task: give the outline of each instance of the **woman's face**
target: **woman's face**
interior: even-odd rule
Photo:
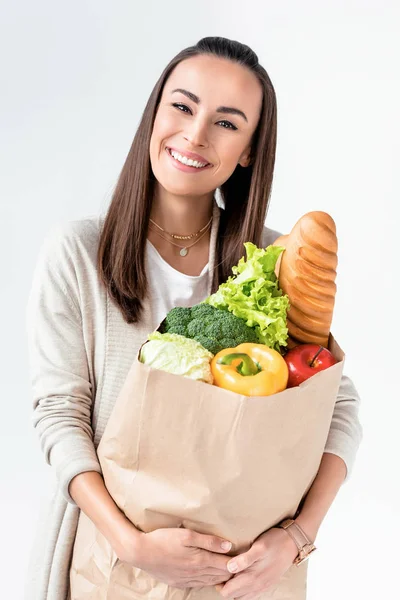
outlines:
[[[155,120],[150,143],[150,160],[154,175],[161,186],[170,193],[178,195],[204,195],[217,188],[229,178],[239,163],[244,167],[248,165],[251,139],[257,127],[262,105],[262,88],[255,75],[246,68],[230,61],[212,56],[203,55],[186,59],[177,65],[165,84]],[[208,164],[201,168],[191,165],[184,165],[170,154],[171,148],[183,157],[192,158],[190,153],[196,154],[199,162]]]

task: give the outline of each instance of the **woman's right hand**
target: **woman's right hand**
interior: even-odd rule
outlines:
[[[225,555],[231,547],[224,549],[221,545],[225,540],[214,535],[202,534],[185,528],[163,528],[135,536],[135,540],[130,550],[124,552],[118,557],[123,561],[145,571],[155,578],[173,587],[182,588],[209,586],[225,582],[232,577],[226,566],[231,557]]]
[[[230,558],[223,555],[230,550],[221,548],[221,544],[224,540],[216,536],[201,534],[185,528],[162,528],[146,534],[136,528],[115,503],[105,486],[103,478],[99,473],[90,471],[81,473],[75,476],[70,483],[69,490],[72,498],[110,543],[120,561],[142,569],[157,579],[175,587],[200,587],[224,582],[232,577],[226,567]]]

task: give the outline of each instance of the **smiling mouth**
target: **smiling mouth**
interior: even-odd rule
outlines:
[[[200,170],[204,169],[210,166],[212,166],[211,163],[207,163],[203,166],[202,167],[198,167],[185,163],[174,157],[171,153],[171,149],[168,147],[166,147],[166,150],[171,157],[172,158],[178,162],[188,167],[191,167],[195,169]],[[193,160],[186,157],[185,156],[186,160]],[[195,161],[199,163],[204,162],[202,161],[196,161],[198,160]]]

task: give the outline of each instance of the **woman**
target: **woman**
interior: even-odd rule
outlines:
[[[299,550],[285,530],[273,528],[261,536],[246,553],[230,561],[219,538],[178,529],[160,530],[147,534],[139,532],[117,507],[104,485],[96,450],[117,396],[140,345],[174,305],[191,306],[215,290],[242,256],[245,240],[266,247],[280,234],[264,226],[272,184],[276,142],[276,98],[270,79],[250,47],[222,38],[205,38],[181,52],[166,67],[151,94],[105,217],[82,219],[51,230],[42,246],[26,311],[34,402],[34,420],[47,461],[54,469],[58,482],[39,528],[27,584],[27,597],[31,600],[64,600],[69,597],[69,569],[79,513],[85,512],[111,544],[119,558],[172,585],[184,588],[220,584],[223,597],[250,599],[269,589],[290,568]],[[320,470],[295,520],[313,541],[322,521],[353,464],[361,436],[358,414],[359,397],[349,377],[343,377]]]

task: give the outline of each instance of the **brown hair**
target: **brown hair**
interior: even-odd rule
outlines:
[[[147,289],[147,281],[145,269],[145,249],[155,178],[151,168],[149,150],[154,120],[165,83],[178,63],[193,56],[208,54],[233,61],[248,68],[257,76],[263,91],[262,109],[258,125],[252,139],[251,164],[245,168],[238,165],[228,180],[221,185],[221,195],[224,202],[218,233],[212,291],[216,290],[219,284],[232,274],[231,269],[244,254],[244,242],[251,241],[259,246],[270,197],[275,159],[277,120],[276,95],[268,74],[258,61],[257,55],[246,45],[221,37],[205,37],[194,46],[184,49],[173,58],[164,70],[151,93],[117,183],[101,232],[97,260],[98,273],[112,299],[121,310],[126,323],[138,323]]]

